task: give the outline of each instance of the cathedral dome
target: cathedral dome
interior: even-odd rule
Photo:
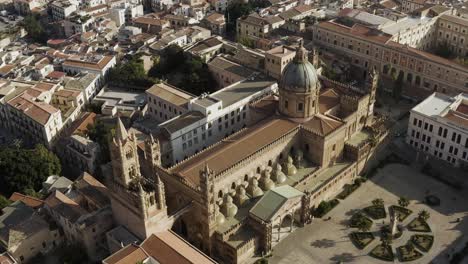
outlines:
[[[314,91],[317,86],[318,80],[316,69],[314,67],[307,59],[307,52],[302,46],[296,50],[296,55],[292,61],[284,69],[280,83],[280,87],[283,89],[296,92],[300,92],[304,93]]]
[[[318,99],[319,99],[320,82],[316,71],[313,65],[308,61],[307,52],[301,43],[299,47],[296,50],[296,54],[293,60],[287,65],[282,73],[281,79],[279,83],[279,112],[282,114],[299,122],[306,121],[318,113],[319,109]]]

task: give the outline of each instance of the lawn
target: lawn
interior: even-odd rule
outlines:
[[[398,247],[397,250],[399,257],[400,257],[400,261],[404,262],[411,261],[421,258],[424,255],[418,251],[412,246],[409,244],[407,245]]]
[[[350,237],[352,241],[359,249],[363,249],[374,240],[374,237],[372,233],[368,232],[354,232],[350,234]]]
[[[385,261],[393,262],[394,258],[394,254],[390,245],[386,245],[380,244],[381,245],[377,245],[369,254],[371,256],[378,259]]]
[[[416,234],[418,235],[412,235],[411,238],[411,242],[424,252],[428,252],[431,248],[433,244],[434,240],[434,236],[430,235],[420,234]]]
[[[373,205],[363,209],[365,213],[375,220],[382,219],[386,218],[386,214],[385,209],[383,205]]]
[[[408,230],[415,232],[431,232],[431,228],[429,226],[426,221],[418,217],[417,217],[411,221],[408,225]]]

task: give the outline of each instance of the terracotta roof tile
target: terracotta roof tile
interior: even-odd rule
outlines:
[[[200,172],[206,163],[215,173],[219,173],[238,163],[242,160],[255,153],[260,149],[275,141],[284,135],[298,127],[298,124],[285,119],[275,118],[265,120],[257,124],[227,138],[212,147],[201,152],[197,155],[185,161],[170,169],[172,173],[176,174],[197,186],[200,184]]]
[[[28,206],[32,208],[41,208],[44,203],[44,201],[34,197],[29,196],[16,192],[14,192],[9,199],[10,200],[14,202],[17,201],[21,201]]]

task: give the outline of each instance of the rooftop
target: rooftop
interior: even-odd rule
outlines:
[[[209,96],[221,100],[224,108],[232,104],[257,93],[262,91],[267,88],[275,84],[276,82],[270,79],[264,78],[256,78],[252,80],[246,80],[236,84],[234,84],[218,91]]]
[[[176,87],[166,83],[159,83],[154,85],[146,91],[146,93],[160,98],[177,106],[183,106],[187,105],[189,101],[195,96],[191,94],[179,89]]]
[[[153,234],[143,241],[142,245],[131,244],[120,250],[102,261],[105,264],[132,264],[152,258],[161,264],[170,264],[174,263],[181,264],[210,264],[217,263],[171,231],[165,231]]]
[[[201,152],[192,158],[178,164],[170,169],[171,172],[185,179],[189,182],[197,186],[200,184],[200,172],[206,164],[217,174],[218,174],[231,167],[255,153],[264,147],[277,140],[286,134],[293,131],[298,128],[297,124],[285,119],[276,118],[264,120],[251,127],[245,129],[223,140],[209,148]]]
[[[292,198],[300,197],[304,194],[302,192],[288,185],[282,185],[284,186],[277,187],[270,190],[260,199],[250,211],[251,214],[265,221],[270,221],[274,215],[288,200]]]

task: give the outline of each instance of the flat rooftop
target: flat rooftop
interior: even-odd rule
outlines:
[[[395,35],[399,32],[402,32],[417,25],[422,24],[429,22],[432,18],[424,17],[406,17],[395,22],[391,21],[380,26],[379,29],[386,33],[391,35]]]
[[[190,111],[167,121],[161,124],[160,127],[164,128],[165,129],[171,134],[196,122],[206,117],[205,116],[204,114],[198,111]]]
[[[190,100],[194,98],[194,95],[191,94],[166,83],[159,83],[154,85],[146,91],[147,94],[155,96],[160,98],[177,106],[182,106],[187,104]]]
[[[445,110],[455,101],[452,97],[439,93],[434,93],[412,109],[412,111],[414,111],[423,114],[427,116],[438,116]]]
[[[262,78],[256,78],[253,80],[246,80],[236,84],[227,87],[210,95],[212,97],[221,100],[223,103],[223,107],[226,107],[245,98],[253,95],[263,90],[276,83],[276,82],[270,79]]]

